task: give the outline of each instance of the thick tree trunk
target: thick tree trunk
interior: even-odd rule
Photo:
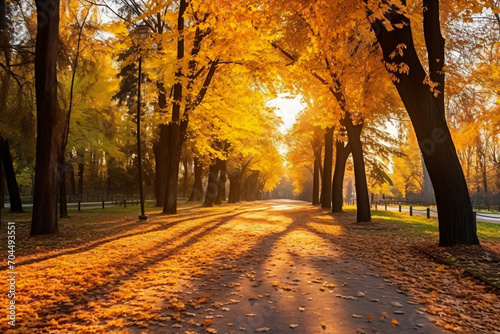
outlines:
[[[31,235],[46,234],[58,233],[57,216],[58,177],[57,173],[58,155],[61,145],[63,127],[57,97],[57,61],[59,18],[59,0],[36,0],[37,16],[37,30],[35,60],[35,80],[37,115],[36,168],[35,169],[34,202],[31,229]]]
[[[325,150],[324,159],[322,180],[321,193],[321,208],[331,208],[331,190],[332,184],[333,146],[333,141],[334,127],[328,127],[325,131]]]
[[[240,202],[242,189],[241,180],[241,173],[236,173],[234,174],[229,176],[230,184],[230,186],[228,198],[228,203],[235,203]]]
[[[165,200],[163,209],[163,213],[170,214],[177,214],[177,196],[180,158],[182,147],[182,133],[180,124],[169,123],[171,136],[170,137],[169,150],[167,180],[167,185],[165,193]]]
[[[175,83],[173,89],[172,118],[171,122],[167,126],[169,131],[168,142],[168,150],[167,175],[163,209],[163,213],[174,214],[177,212],[177,188],[180,158],[183,141],[183,132],[181,126],[181,106],[183,99],[183,89],[182,80],[184,76],[182,69],[181,61],[184,58],[185,48],[184,27],[185,23],[184,14],[187,8],[187,4],[186,0],[180,0],[177,27],[178,31],[177,44],[177,54],[178,68],[175,74]]]
[[[199,161],[199,160],[196,156],[194,159],[194,182],[192,190],[189,198],[188,201],[199,201],[203,200],[203,189],[202,182],[203,166]]]
[[[20,194],[11,156],[9,144],[7,140],[0,139],[1,153],[2,161],[9,194],[10,206],[10,211],[13,212],[20,213],[24,212],[23,209]]]
[[[215,201],[215,204],[221,204],[223,203],[221,202],[226,200],[226,192],[227,170],[227,160],[224,160],[220,161],[220,173],[218,183],[219,188],[218,190],[217,197]]]
[[[351,115],[347,112],[341,122],[346,128],[353,159],[355,182],[357,214],[357,222],[371,222],[371,214],[368,190],[366,176],[361,137],[362,127],[363,129],[363,123],[354,125],[352,121]]]
[[[385,61],[398,66],[403,64],[409,69],[408,73],[392,73],[397,79],[394,83],[408,112],[414,128],[434,190],[438,212],[439,228],[439,245],[444,246],[451,246],[457,244],[479,244],[467,185],[444,114],[444,107],[442,102],[444,89],[444,74],[441,67],[444,62],[444,40],[441,35],[439,17],[439,1],[424,0],[424,31],[429,59],[430,76],[433,81],[438,83],[438,97],[430,90],[428,85],[424,83],[427,75],[420,61],[414,46],[410,20],[399,13],[396,7],[391,7],[391,13],[387,17],[391,23],[402,26],[388,31],[382,21],[375,20],[372,24],[377,33],[377,38],[381,47]],[[400,43],[406,46],[402,54],[394,53]]]
[[[207,187],[205,194],[205,198],[203,206],[208,207],[212,207],[217,197],[219,189],[219,173],[221,165],[221,161],[217,157],[212,163],[209,168],[208,182]]]
[[[321,147],[317,148],[314,154],[314,164],[313,181],[312,200],[312,204],[317,206],[320,202],[319,197],[320,190],[319,175],[320,166],[321,162]]]
[[[336,150],[335,169],[333,177],[332,186],[332,212],[342,212],[343,202],[343,187],[346,163],[349,156],[351,152],[349,142],[346,146],[342,141],[336,140]]]

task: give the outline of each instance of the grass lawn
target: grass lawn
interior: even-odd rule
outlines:
[[[382,210],[372,210],[372,221],[389,223],[397,225],[400,228],[397,233],[407,236],[427,236],[438,237],[438,222],[436,217],[426,218],[426,216],[420,215],[409,216],[409,214]],[[496,243],[500,242],[500,224],[481,222],[477,222],[477,228],[478,236],[482,242],[483,241]],[[346,206],[344,210],[351,213],[355,213],[355,206]],[[388,231],[384,231],[384,233],[393,231],[392,229]]]

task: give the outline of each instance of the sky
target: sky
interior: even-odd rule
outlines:
[[[296,121],[296,117],[299,113],[305,106],[301,103],[301,96],[291,96],[287,94],[279,94],[278,97],[268,102],[268,107],[276,107],[276,114],[282,118],[283,122],[279,130],[284,134],[290,130],[293,125]]]
[[[301,103],[301,96],[291,96],[287,94],[279,94],[278,97],[268,102],[267,105],[270,107],[276,107],[276,114],[282,119],[282,123],[280,127],[280,131],[285,134],[291,129],[293,125],[296,121],[296,117],[305,106]],[[284,143],[277,148],[280,153],[285,160],[285,167],[287,163],[286,160],[286,154],[288,150],[288,146]]]

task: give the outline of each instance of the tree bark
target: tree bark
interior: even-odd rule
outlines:
[[[324,159],[322,180],[321,193],[321,208],[331,208],[332,174],[333,160],[333,141],[334,127],[328,127],[325,131],[325,150]]]
[[[321,146],[315,150],[314,163],[313,181],[312,202],[313,205],[317,205],[320,204],[319,193],[320,195],[320,189],[319,179],[320,181],[319,173],[321,161],[321,152],[322,148]]]
[[[394,5],[390,7],[390,15],[386,15],[392,24],[401,27],[388,31],[383,23],[376,19],[372,25],[377,34],[377,39],[383,52],[384,61],[397,66],[408,66],[408,73],[392,73],[397,79],[394,83],[411,119],[433,186],[438,210],[439,230],[439,246],[452,246],[456,244],[479,244],[467,185],[445,117],[444,107],[441,101],[444,90],[444,80],[440,81],[438,75],[440,63],[444,58],[444,40],[441,36],[439,18],[439,2],[424,0],[424,33],[426,40],[429,61],[430,77],[441,86],[440,93],[437,98],[425,83],[427,75],[419,59],[414,45],[410,20],[400,13]],[[402,54],[392,52],[402,43],[407,47]]]
[[[37,16],[37,30],[35,60],[35,80],[37,115],[36,163],[35,171],[34,200],[31,229],[31,235],[46,234],[53,234],[58,232],[57,216],[58,182],[58,159],[63,130],[61,113],[58,107],[57,92],[57,65],[59,18],[59,0],[36,0]]]
[[[213,160],[213,161],[209,168],[209,172],[207,188],[205,194],[205,198],[203,206],[208,207],[212,207],[217,197],[219,189],[219,173],[221,165],[221,160],[217,158]]]
[[[184,14],[187,8],[187,0],[180,0],[177,27],[178,32],[177,43],[177,56],[178,68],[175,74],[175,83],[173,89],[172,118],[170,123],[167,126],[169,131],[168,142],[168,155],[166,184],[163,208],[163,213],[174,214],[177,212],[177,190],[179,167],[180,158],[183,142],[182,137],[181,118],[180,114],[183,97],[183,91],[182,78],[184,77],[181,62],[184,57],[185,44],[184,27],[185,23]]]
[[[194,160],[194,182],[192,190],[189,198],[188,201],[199,201],[203,200],[203,188],[202,183],[203,165],[202,165],[197,157],[195,157]]]
[[[341,120],[341,124],[345,126],[346,128],[352,155],[353,157],[354,172],[355,178],[356,199],[357,213],[357,222],[371,222],[371,214],[368,190],[366,176],[361,136],[363,126],[363,122],[354,126],[350,113],[346,112],[345,117]]]
[[[236,173],[234,174],[229,176],[230,184],[230,186],[228,198],[228,203],[235,203],[240,202],[241,190],[241,173]]]
[[[343,187],[346,163],[351,151],[349,142],[346,146],[342,141],[336,140],[336,151],[335,168],[333,177],[332,188],[332,212],[342,212],[343,204]]]
[[[221,204],[223,203],[221,202],[226,200],[226,192],[227,170],[227,160],[221,160],[220,163],[220,173],[218,183],[219,188],[218,190],[217,197],[215,201],[215,204]]]

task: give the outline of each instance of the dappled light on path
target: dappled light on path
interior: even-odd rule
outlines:
[[[427,318],[415,297],[398,289],[376,268],[359,260],[362,254],[349,248],[357,238],[349,234],[351,216],[343,215],[339,221],[323,210],[296,201],[267,201],[211,208],[192,208],[175,216],[151,215],[150,220],[139,229],[132,226],[118,234],[89,242],[48,257],[27,255],[22,259],[26,264],[18,266],[18,281],[17,328],[13,331],[0,322],[0,330],[7,333],[97,333],[101,332],[146,333],[244,333],[269,331],[287,333],[335,333],[360,332],[399,333],[405,330],[429,333],[442,333]],[[0,312],[0,317],[6,318],[4,307]],[[0,302],[5,303],[5,296],[1,295]],[[5,282],[0,282],[0,288],[5,288]]]

